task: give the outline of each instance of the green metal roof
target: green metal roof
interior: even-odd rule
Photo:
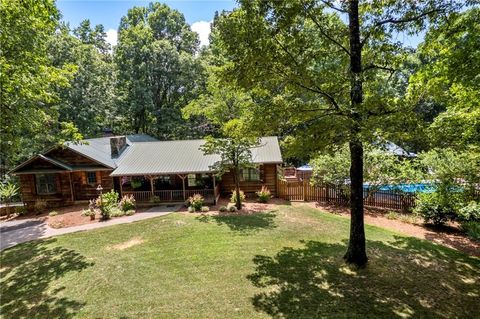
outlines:
[[[124,152],[124,154],[118,163],[118,167],[112,172],[111,176],[155,175],[170,174],[205,173],[212,172],[211,166],[220,159],[219,155],[204,155],[200,147],[206,142],[203,140],[179,140],[177,141],[162,141],[143,143],[135,143]],[[258,147],[252,148],[252,159],[253,163],[282,163],[282,158],[277,137],[262,137]]]
[[[110,143],[110,137],[105,137],[89,139],[82,141],[84,143],[77,143],[67,142],[66,146],[70,149],[102,164],[108,167],[112,168],[116,168],[118,161],[120,161],[123,155],[128,148],[135,143],[141,142],[145,142],[158,141],[158,140],[148,135],[144,134],[136,134],[132,135],[126,135],[127,143],[127,149],[123,151],[119,158],[112,158],[111,154]]]

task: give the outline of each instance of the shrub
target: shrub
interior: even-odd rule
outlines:
[[[422,217],[426,223],[431,222],[436,225],[440,225],[450,220],[455,219],[458,208],[459,198],[453,193],[449,193],[434,192],[430,193],[423,193],[418,195],[417,205],[413,211]]]
[[[124,211],[117,207],[112,207],[110,211],[110,217],[120,217],[125,215],[125,211]]]
[[[156,204],[161,202],[160,198],[158,197],[160,196],[153,195],[152,197],[151,195],[149,202],[152,203]]]
[[[229,209],[225,206],[221,206],[219,209],[220,212],[227,212],[228,210]]]
[[[231,206],[228,208],[229,212],[236,212],[237,210],[236,206],[232,206],[234,205]]]
[[[473,239],[478,240],[480,240],[480,222],[478,221],[467,221],[465,222],[461,222],[461,228],[467,235]]]
[[[135,209],[135,204],[136,202],[134,197],[132,196],[134,195],[124,195],[120,201],[119,204],[120,208],[124,211],[133,210]]]
[[[271,197],[271,193],[269,189],[265,186],[262,186],[261,190],[257,192],[256,193],[258,197],[258,201],[262,203],[266,203]]]
[[[22,215],[26,214],[27,210],[25,206],[16,206],[15,209],[15,213],[19,214],[17,215]]]
[[[191,206],[188,207],[188,212],[190,213],[194,213],[195,211],[195,209]]]
[[[106,193],[102,194],[102,202],[105,206],[112,207],[117,205],[119,199],[119,195],[116,191],[112,190],[111,191]]]
[[[394,212],[395,211],[391,211],[389,212],[384,216],[388,219],[393,220],[394,220],[398,218],[398,213]]]
[[[37,213],[37,214],[42,212],[47,208],[47,204],[46,200],[42,199],[38,199],[35,201],[34,208]]]
[[[476,201],[471,201],[470,203],[458,210],[458,220],[462,222],[480,222],[480,203],[474,202]]]
[[[135,210],[127,210],[125,213],[126,216],[130,216],[134,214],[135,212]]]
[[[201,210],[204,203],[204,199],[202,195],[198,194],[195,194],[187,200],[189,200],[190,208],[191,206],[194,210],[195,211],[199,211]]]
[[[84,209],[82,212],[82,216],[91,217],[91,216],[95,216],[96,214],[95,210],[88,208],[89,209]]]
[[[55,216],[59,215],[58,214],[58,212],[56,211],[51,211],[48,215],[52,217]]]
[[[232,193],[230,200],[230,202],[235,203],[236,203],[237,195],[236,190],[233,190]],[[240,201],[242,202],[244,201],[246,197],[243,191],[240,190],[239,195],[240,193]]]
[[[207,206],[202,206],[201,208],[201,212],[208,212],[209,211],[209,207]]]

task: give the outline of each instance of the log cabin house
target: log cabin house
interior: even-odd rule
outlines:
[[[66,143],[62,146],[55,147],[33,157],[10,171],[19,178],[22,198],[28,209],[32,210],[38,201],[46,202],[47,207],[65,206],[92,199],[98,196],[97,186],[101,185],[104,192],[114,189],[122,195],[133,195],[138,202],[149,202],[154,197],[156,201],[165,202],[183,201],[194,194],[198,193],[204,196],[207,202],[215,203],[221,194],[229,194],[234,188],[233,174],[228,172],[219,177],[212,169],[213,164],[221,158],[217,155],[205,155],[200,147],[204,144],[204,140],[159,141],[149,135],[138,134],[134,135],[105,137],[84,140],[80,143]],[[240,188],[247,194],[256,192],[265,184],[275,197],[277,188],[277,165],[283,163],[277,137],[262,137],[259,146],[252,148],[252,168],[242,170]]]

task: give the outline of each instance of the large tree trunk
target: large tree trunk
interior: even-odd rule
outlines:
[[[242,206],[240,195],[240,177],[239,175],[240,171],[237,165],[234,169],[234,174],[235,190],[237,195],[235,199],[235,205],[238,211],[239,210],[243,207]]]
[[[359,133],[361,126],[361,118],[359,111],[361,105],[363,101],[362,76],[362,51],[360,39],[360,30],[358,8],[358,0],[350,0],[349,7],[350,68],[351,86],[351,100],[353,127],[351,131],[350,141],[349,145],[351,161],[350,171],[351,187],[350,203],[351,209],[351,219],[350,236],[348,248],[344,258],[347,262],[362,266],[367,263],[364,224],[363,191],[363,147],[359,137]]]

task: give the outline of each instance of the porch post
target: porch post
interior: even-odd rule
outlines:
[[[121,176],[119,177],[120,191],[120,197],[123,197],[123,190],[122,186],[123,182],[123,176]]]
[[[214,200],[213,202],[215,206],[216,204],[216,200],[217,196],[216,191],[216,179],[214,174],[212,172],[213,186]]]
[[[151,191],[152,196],[154,196],[154,189],[153,176],[147,176],[147,179],[148,177],[150,181]]]
[[[69,172],[69,180],[70,186],[71,196],[71,200],[73,204],[74,201],[74,192],[72,180],[72,174],[73,173]]]
[[[182,180],[182,185],[183,195],[183,199],[186,200],[185,184],[185,179],[187,175],[182,175],[178,174],[178,175]]]

